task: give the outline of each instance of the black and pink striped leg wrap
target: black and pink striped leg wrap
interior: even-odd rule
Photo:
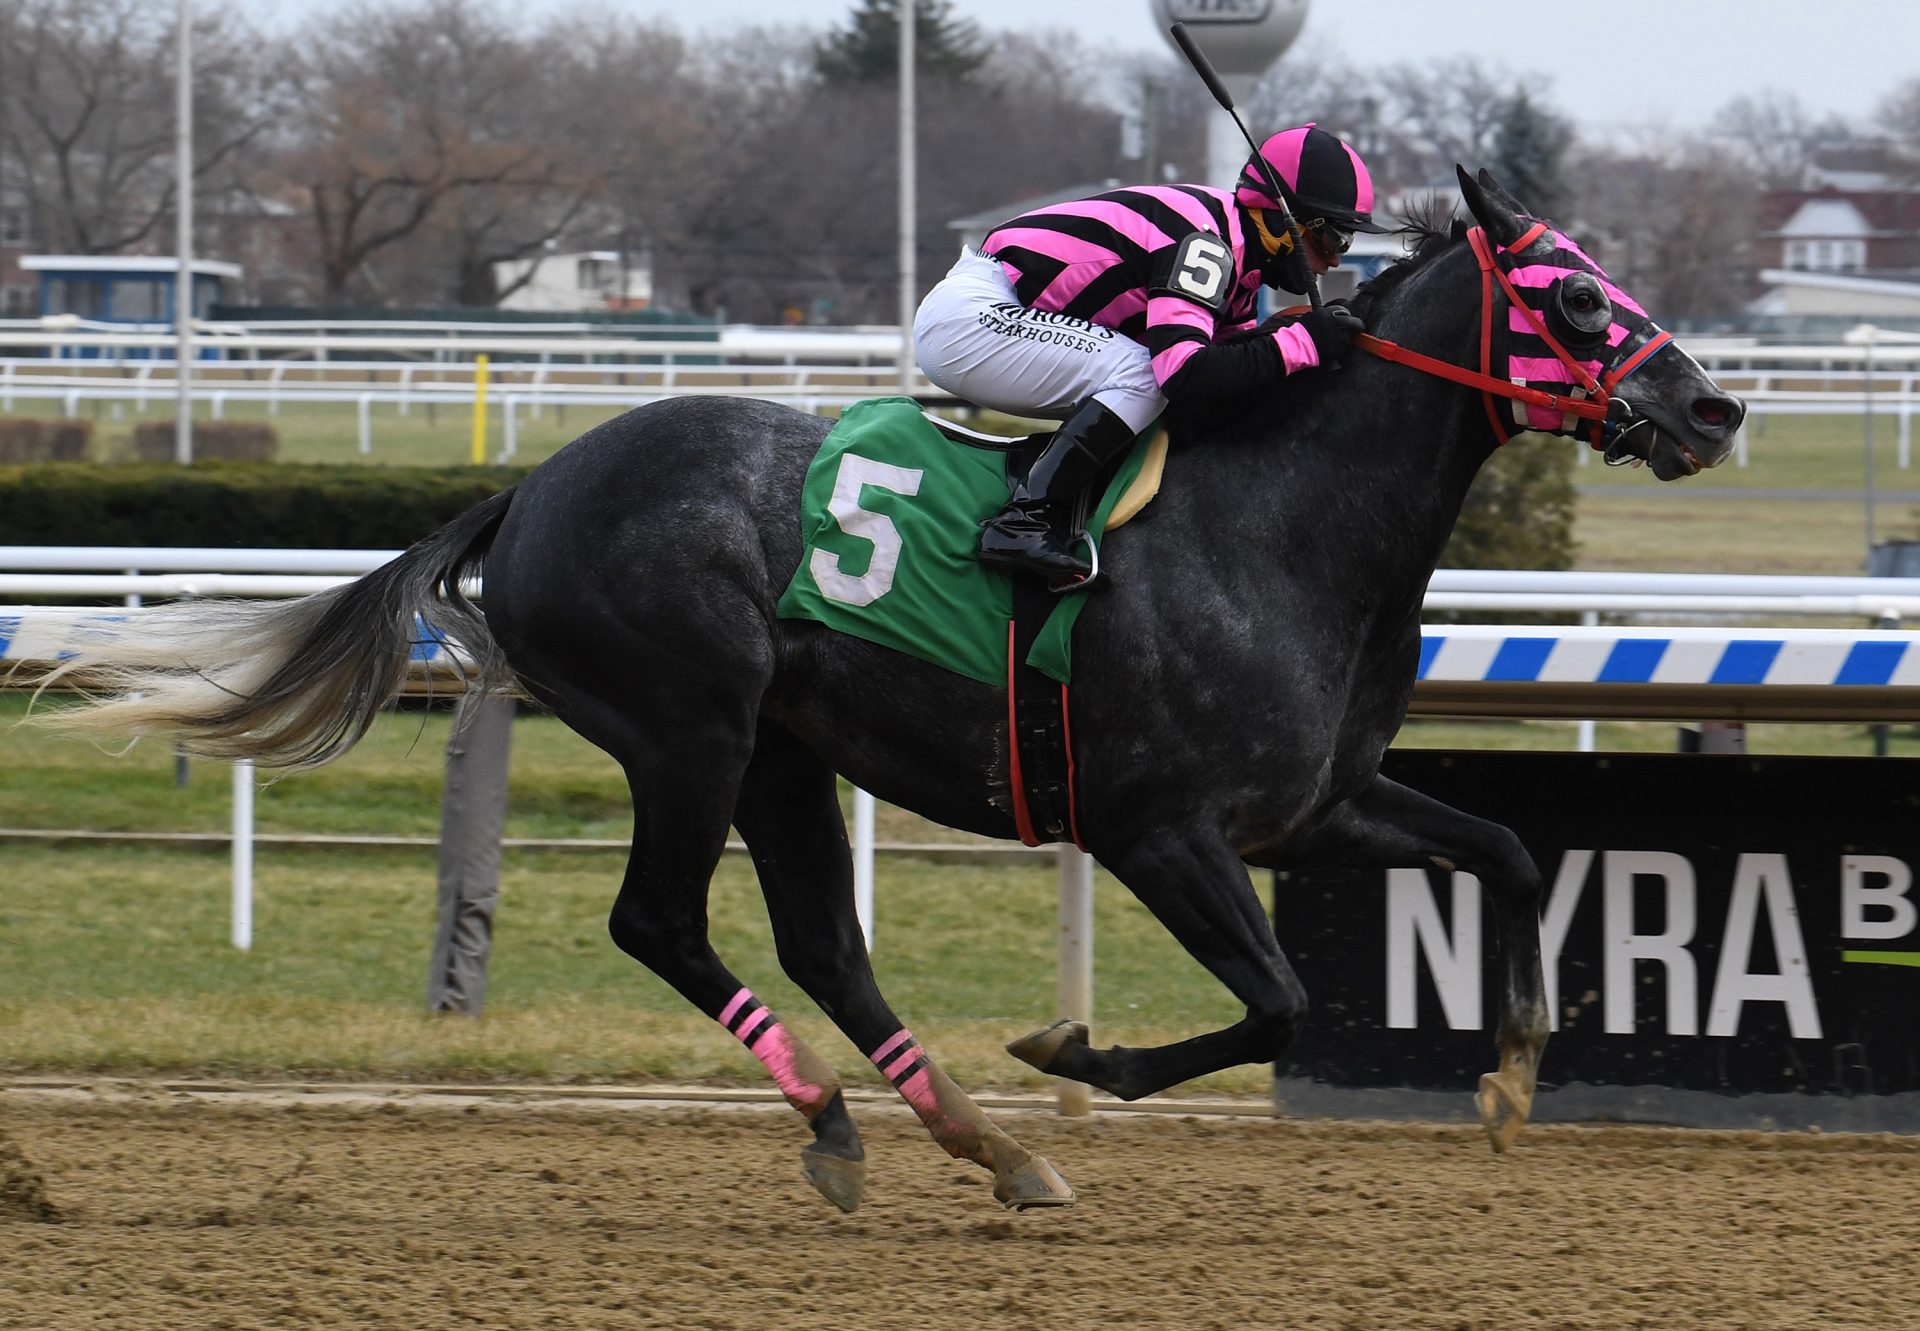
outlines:
[[[838,1091],[838,1086],[821,1086],[801,1071],[803,1061],[817,1064],[817,1060],[803,1057],[801,1043],[743,986],[720,1012],[717,1020],[764,1065],[787,1100],[810,1119],[822,1109]]]
[[[870,1058],[925,1122],[939,1113],[939,1106],[929,1073],[932,1061],[904,1027],[872,1052]]]

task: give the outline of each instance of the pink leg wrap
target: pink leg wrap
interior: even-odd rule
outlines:
[[[902,1029],[873,1052],[871,1059],[925,1122],[931,1122],[941,1111],[926,1070],[931,1061],[906,1029]]]
[[[799,1070],[801,1058],[797,1041],[745,987],[724,1008],[718,1019],[766,1068],[787,1100],[810,1117],[827,1103],[836,1088],[825,1088],[804,1077]]]

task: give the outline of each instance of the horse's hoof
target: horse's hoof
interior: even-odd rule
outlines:
[[[1042,1157],[1030,1155],[1023,1164],[995,1180],[994,1197],[1006,1208],[1017,1211],[1040,1207],[1061,1207],[1073,1205],[1076,1199],[1072,1189],[1052,1166]]]
[[[1063,1047],[1071,1042],[1086,1046],[1089,1038],[1089,1029],[1084,1022],[1062,1019],[1043,1029],[1014,1041],[1006,1046],[1008,1053],[1046,1073]]]
[[[1522,1092],[1508,1072],[1484,1074],[1480,1079],[1476,1102],[1481,1120],[1494,1152],[1503,1154],[1508,1150],[1527,1121],[1532,1095]]]
[[[853,1213],[859,1206],[863,1197],[866,1168],[864,1160],[851,1159],[829,1154],[813,1145],[801,1149],[803,1175],[812,1186],[844,1213]]]

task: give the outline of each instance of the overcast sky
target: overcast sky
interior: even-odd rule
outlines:
[[[1920,78],[1920,4],[1913,0],[1574,0],[1529,4],[1505,0],[1312,0],[1298,51],[1325,44],[1361,66],[1477,53],[1514,71],[1538,71],[1548,99],[1591,133],[1622,125],[1697,129],[1734,96],[1770,88],[1792,90],[1814,111],[1864,119],[1880,98],[1904,80]],[[954,11],[986,28],[1070,29],[1090,40],[1137,49],[1163,49],[1147,0],[955,0]],[[606,12],[672,20],[687,31],[718,32],[742,23],[797,23],[823,28],[841,24],[854,7],[852,0],[600,0]],[[569,0],[517,0],[513,8],[539,13],[568,7]],[[244,8],[280,9],[291,0],[238,0]]]

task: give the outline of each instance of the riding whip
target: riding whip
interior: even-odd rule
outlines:
[[[1305,263],[1305,239],[1301,228],[1287,204],[1282,185],[1237,111],[1232,97],[1207,58],[1181,23],[1174,22],[1169,30],[1176,43],[1220,107],[1227,111],[1245,139],[1285,222],[1296,251]],[[1311,307],[1317,311],[1323,306],[1317,280],[1311,269],[1307,267],[1307,296]]]

